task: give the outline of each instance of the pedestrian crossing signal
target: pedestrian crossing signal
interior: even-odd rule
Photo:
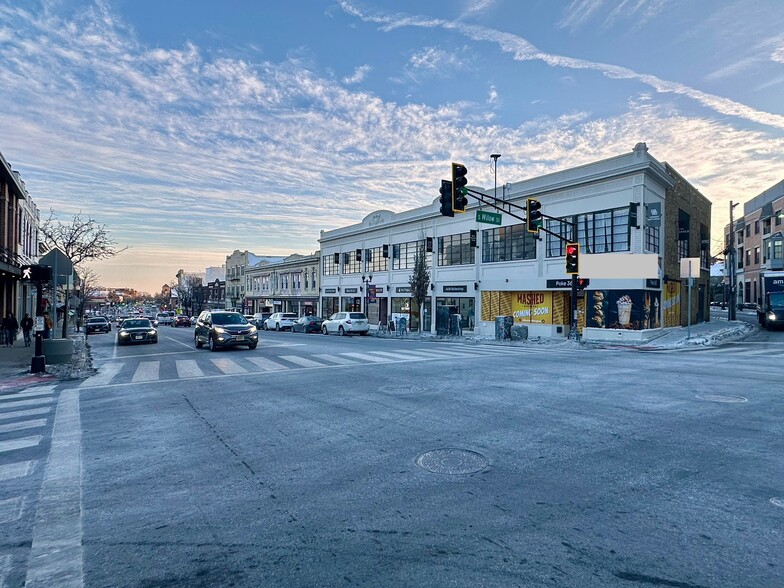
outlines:
[[[47,282],[52,280],[52,269],[50,266],[38,265],[26,265],[21,266],[22,278],[23,281],[41,282]]]

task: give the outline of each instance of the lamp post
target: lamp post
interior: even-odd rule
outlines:
[[[728,308],[728,320],[737,320],[736,308],[737,304],[736,287],[736,254],[735,231],[733,211],[739,204],[731,201],[729,210],[730,222],[729,235],[730,233],[729,254],[729,258],[730,262],[729,267],[729,291],[730,305]]]
[[[364,305],[365,307],[364,311],[367,317],[368,316],[369,292],[369,286],[372,282],[372,274],[366,275],[362,274],[361,278],[364,285],[364,293],[365,303]]]
[[[494,183],[494,195],[493,193],[494,198],[497,198],[497,162],[501,155],[497,153],[490,156],[493,161]]]

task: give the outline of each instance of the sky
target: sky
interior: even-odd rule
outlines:
[[[356,223],[376,209],[402,211],[432,203],[454,160],[466,164],[470,185],[493,188],[492,153],[501,153],[497,169],[498,186],[629,152],[641,140],[657,160],[668,162],[713,202],[713,251],[717,253],[731,200],[745,202],[784,178],[784,1],[775,0],[261,0],[0,0],[0,151],[22,177],[44,220],[52,209],[64,221],[80,210],[105,225],[124,253],[91,266],[105,287],[130,287],[155,293],[181,269],[193,273],[221,264],[234,249],[268,256],[316,252],[320,232]]]

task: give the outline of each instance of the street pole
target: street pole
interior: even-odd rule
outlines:
[[[577,304],[578,274],[572,274],[571,289],[571,318],[572,316],[569,338],[576,341],[578,337],[577,324],[578,317]],[[576,216],[572,218],[572,243],[578,243],[577,218]]]
[[[729,295],[728,320],[733,321],[737,319],[736,310],[737,301],[736,290],[736,242],[733,210],[738,204],[730,201],[730,205],[729,214],[730,218],[729,239],[729,261],[730,265],[729,270]]]
[[[688,310],[687,333],[687,339],[690,339],[691,335],[691,322],[692,300],[692,285],[693,281],[692,274],[692,262],[690,257],[689,261],[688,294]]]

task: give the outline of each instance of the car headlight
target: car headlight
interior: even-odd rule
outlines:
[[[214,327],[214,331],[217,333],[222,334],[226,332],[226,331],[224,328],[220,327]]]
[[[119,333],[120,336],[122,337],[126,337],[130,334],[127,331],[121,330]]]
[[[149,330],[148,333],[150,335],[155,335],[157,334],[156,330],[152,329],[153,330]]]
[[[769,312],[767,316],[768,320],[776,320],[776,314],[773,312]]]
[[[250,333],[254,333],[258,330],[257,329],[255,326],[251,325],[250,328]]]

